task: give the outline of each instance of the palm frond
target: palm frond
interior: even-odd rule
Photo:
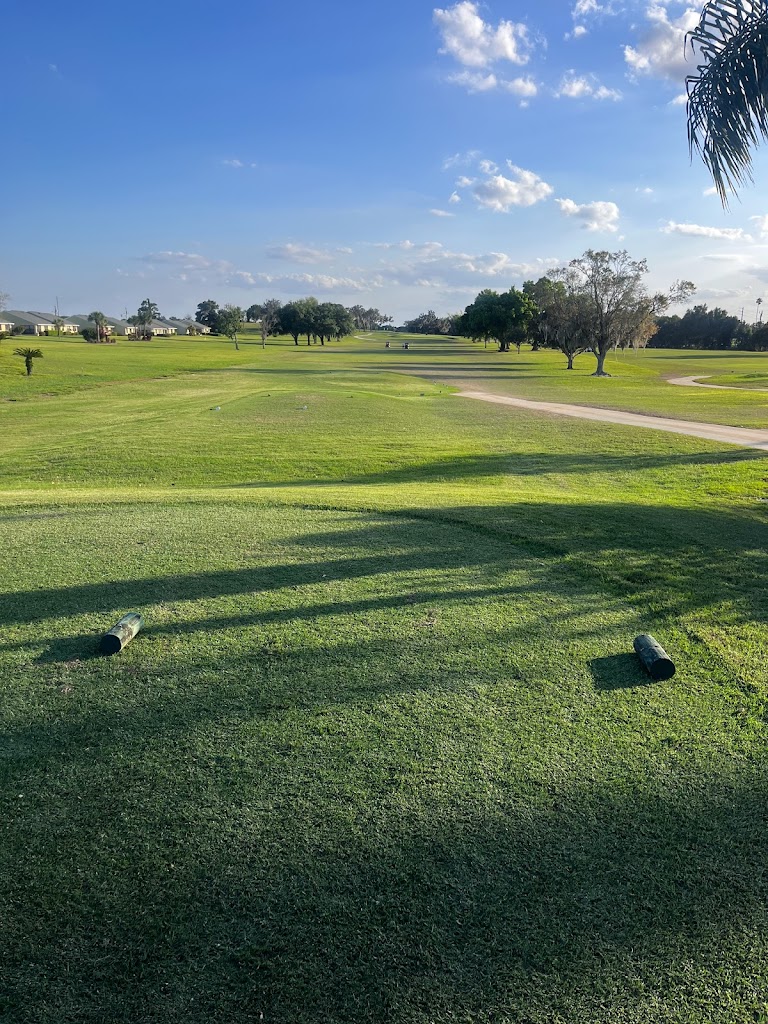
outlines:
[[[727,206],[728,192],[752,180],[752,150],[763,139],[768,139],[768,0],[710,0],[704,8],[698,25],[686,39],[702,59],[696,74],[687,78],[688,103],[687,108],[689,146],[691,153],[698,152],[710,172],[722,203]]]

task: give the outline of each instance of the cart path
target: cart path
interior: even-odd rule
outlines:
[[[459,397],[522,408],[530,411],[560,415],[600,422],[608,422],[681,434],[759,450],[768,451],[768,430],[762,430],[652,416],[609,409],[558,403],[534,401],[497,395],[478,390],[463,390],[457,393]]]
[[[667,378],[667,382],[673,385],[705,388],[722,390],[753,391],[768,393],[768,389],[754,388],[743,388],[732,386],[701,383],[701,381],[708,379],[708,376]]]

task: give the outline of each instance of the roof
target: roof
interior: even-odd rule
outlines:
[[[53,326],[53,324],[33,313],[14,310],[5,310],[2,315],[8,317],[7,322],[13,323],[24,326],[32,325],[45,324],[48,326]]]
[[[75,314],[64,318],[64,323],[71,323],[83,327],[89,327],[94,326],[94,322],[90,320],[88,315],[84,314]],[[105,319],[108,326],[123,326],[128,327],[132,326],[116,318],[110,317],[105,315]]]
[[[58,314],[52,313],[43,313],[39,311],[27,311],[27,315],[41,318],[39,322],[47,322],[54,324]],[[64,323],[68,322],[66,317],[61,316],[57,317]]]

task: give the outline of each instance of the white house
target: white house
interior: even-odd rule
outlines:
[[[50,326],[47,333],[78,334],[80,327],[69,318],[60,316],[58,318],[61,322],[57,328],[56,324],[57,314],[53,313],[45,313],[38,311],[27,311],[26,315],[30,317],[40,318],[43,322],[48,322]],[[41,332],[46,333],[46,331]]]
[[[121,319],[108,317],[107,321],[112,333],[122,336],[129,337],[135,337],[137,330],[136,326],[129,323]]]
[[[39,314],[15,310],[3,311],[3,317],[13,325],[13,329],[22,333],[40,336],[54,333],[56,328],[52,322]]]

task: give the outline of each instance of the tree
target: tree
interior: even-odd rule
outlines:
[[[521,344],[527,339],[532,326],[538,315],[538,308],[530,297],[512,286],[508,292],[500,293],[487,288],[479,294],[473,304],[466,308],[460,322],[461,333],[475,340],[484,340],[487,345],[487,340],[494,339],[499,343],[499,352],[508,352],[512,344],[516,345],[519,353]]]
[[[768,325],[762,323],[752,328],[748,328],[742,332],[742,336],[738,338],[736,346],[739,350],[759,352],[768,352]]]
[[[657,331],[649,341],[649,347],[656,348],[727,350],[744,336],[744,329],[738,317],[729,315],[726,310],[719,308],[710,310],[704,303],[687,310],[683,316],[661,316],[656,319]]]
[[[225,336],[234,341],[235,347],[239,352],[238,334],[244,317],[244,311],[239,307],[229,304],[227,304],[218,311],[216,319],[216,332]]]
[[[159,307],[147,297],[140,305],[136,315],[129,318],[128,322],[140,328],[138,334],[145,340],[151,340],[152,334],[150,325],[159,315]]]
[[[106,339],[109,333],[109,327],[106,316],[103,313],[96,311],[89,314],[87,318],[89,322],[94,323],[97,333],[99,342]]]
[[[580,275],[571,267],[551,271],[549,275],[535,283],[540,312],[536,329],[541,343],[559,349],[567,357],[567,370],[574,370],[574,360],[576,356],[588,350],[590,342],[590,323],[588,297],[582,290]]]
[[[317,336],[317,327],[316,322],[317,310],[319,303],[315,297],[311,296],[304,299],[298,300],[296,304],[298,311],[300,330],[300,334],[306,334],[308,347],[310,345],[312,336]]]
[[[416,334],[433,335],[439,334],[443,325],[442,319],[438,317],[434,310],[429,309],[426,313],[422,314],[410,321],[406,322],[405,326],[408,333]]]
[[[298,346],[298,340],[302,330],[302,315],[298,304],[295,300],[282,306],[280,313],[280,318],[279,322],[281,331],[289,335],[293,338],[295,346]]]
[[[262,341],[262,347],[265,348],[266,342],[266,338],[274,332],[278,327],[280,323],[280,315],[282,306],[279,300],[275,299],[270,299],[261,305],[257,305],[251,306],[247,312],[249,319],[260,320],[260,325]],[[252,311],[255,311],[255,315],[251,317]]]
[[[355,328],[370,331],[382,326],[385,326],[393,321],[393,317],[383,314],[376,308],[367,309],[358,304],[349,308],[349,312],[352,316]]]
[[[698,25],[688,36],[693,52],[699,51],[702,59],[696,74],[688,78],[688,135],[691,154],[698,152],[711,174],[721,200],[726,206],[728,190],[736,191],[737,187],[752,179],[752,148],[757,146],[760,138],[768,139],[768,3],[764,0],[712,0],[704,6]]]
[[[100,341],[99,330],[95,327],[84,327],[81,331],[82,336],[87,343],[97,343]]]
[[[194,319],[199,323],[208,327],[211,331],[215,331],[216,323],[216,318],[219,308],[218,304],[213,300],[206,300],[198,304],[196,313]]]
[[[245,313],[245,318],[248,323],[257,322],[259,318],[259,310],[260,308],[258,304],[253,304],[248,307]]]
[[[587,318],[588,344],[597,360],[597,368],[593,376],[609,376],[603,367],[608,352],[622,343],[635,343],[647,326],[648,317],[665,311],[671,303],[683,301],[695,291],[693,283],[686,281],[676,282],[667,293],[648,294],[642,281],[648,270],[646,260],[633,261],[626,251],[614,252],[587,250],[582,256],[570,262],[569,267],[576,272],[577,289],[585,298],[584,314]]]
[[[44,357],[41,349],[25,347],[23,348],[16,348],[14,351],[14,355],[24,358],[26,370],[26,375],[29,376],[32,374],[33,364],[34,359]]]
[[[353,318],[349,309],[340,304],[333,304],[335,311],[335,320],[334,337],[339,340],[352,334],[355,327]]]
[[[350,311],[340,304],[336,303],[320,303],[314,311],[314,327],[322,345],[334,338],[339,339],[348,335],[354,328],[354,321]]]

